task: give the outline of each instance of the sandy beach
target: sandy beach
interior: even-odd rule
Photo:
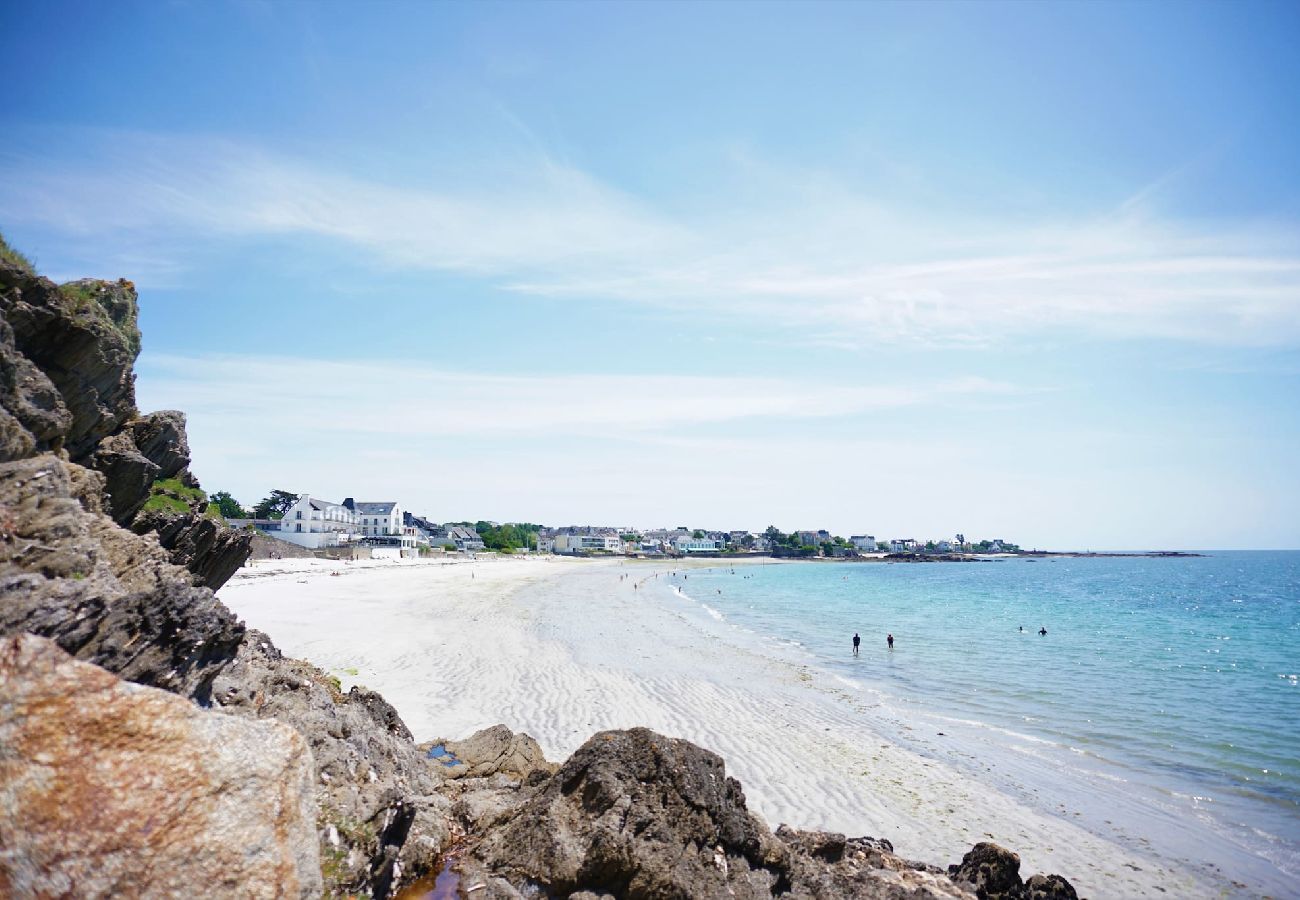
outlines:
[[[780,823],[888,838],[903,856],[940,864],[955,863],[974,842],[993,839],[1022,855],[1022,873],[1057,872],[1069,878],[1083,897],[1204,896],[1219,892],[1182,861],[1134,851],[1145,842],[1140,834],[1119,842],[1074,824],[1075,811],[1049,797],[1032,805],[927,751],[923,737],[906,747],[884,735],[910,729],[905,710],[885,709],[861,686],[800,662],[798,655],[728,636],[706,607],[677,594],[664,576],[682,564],[578,560],[545,556],[467,560],[371,561],[267,560],[244,569],[220,591],[220,598],[252,627],[266,631],[285,653],[310,660],[350,684],[377,689],[398,709],[417,739],[458,738],[498,722],[536,737],[550,759],[562,760],[597,730],[641,725],[695,742],[722,755],[730,772],[743,783],[750,807],[774,827]]]

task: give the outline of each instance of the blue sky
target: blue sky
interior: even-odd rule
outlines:
[[[198,478],[250,503],[274,488],[399,501],[435,518],[803,529],[927,538],[960,532],[1047,547],[1300,547],[1300,81],[1300,9],[1294,4],[544,4],[44,3],[0,7],[0,66],[10,87],[0,113],[0,228],[53,278],[129,276],[140,288],[144,341],[137,388],[142,407],[186,409]]]

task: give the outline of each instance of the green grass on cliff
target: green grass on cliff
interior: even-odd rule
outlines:
[[[191,505],[206,502],[206,494],[200,489],[188,487],[176,479],[164,479],[153,482],[149,499],[145,502],[142,512],[158,512],[185,513],[190,511]]]
[[[95,279],[82,279],[58,285],[59,292],[71,305],[76,315],[98,320],[118,333],[133,353],[139,353],[141,336],[138,326],[138,310],[133,284],[125,281],[111,282]]]
[[[29,274],[35,275],[35,266],[31,259],[8,244],[2,233],[0,233],[0,258],[9,263],[16,266]]]

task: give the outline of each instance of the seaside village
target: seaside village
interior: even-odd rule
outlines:
[[[283,500],[263,518],[228,518],[229,525],[254,529],[265,535],[306,549],[318,555],[337,558],[412,558],[425,555],[487,551],[515,553],[549,553],[580,556],[619,555],[650,558],[696,556],[755,555],[802,558],[921,557],[937,555],[1018,553],[1019,546],[999,539],[970,542],[963,534],[937,539],[892,538],[884,541],[866,533],[845,538],[820,529],[785,533],[772,526],[760,533],[743,530],[718,531],[683,527],[643,530],[626,527],[569,526],[554,528],[522,523],[468,522],[439,524],[405,510],[397,500],[332,502],[313,495],[273,492]],[[268,500],[258,508],[268,512]]]

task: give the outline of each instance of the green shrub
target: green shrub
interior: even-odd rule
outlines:
[[[31,259],[19,251],[10,246],[1,233],[0,236],[0,258],[29,274],[35,275],[35,266]]]

